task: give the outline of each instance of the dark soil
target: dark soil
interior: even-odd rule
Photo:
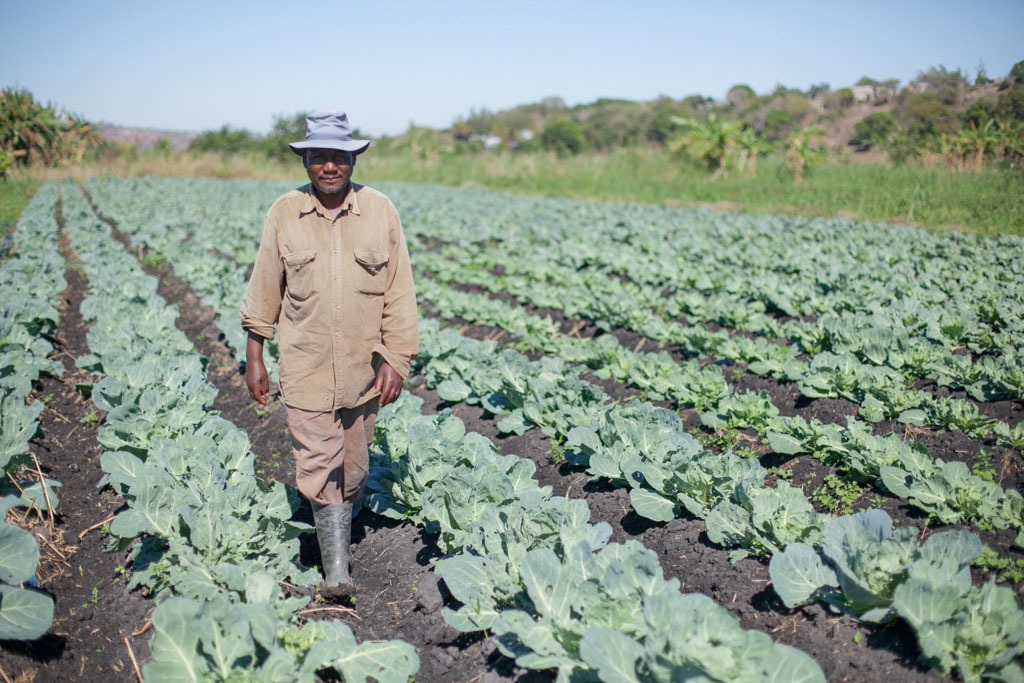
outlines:
[[[41,586],[56,598],[56,615],[50,635],[29,644],[0,644],[0,677],[16,681],[134,681],[133,656],[142,666],[148,657],[148,617],[155,604],[141,591],[128,591],[125,581],[126,554],[103,552],[103,524],[122,504],[115,494],[95,487],[101,476],[95,419],[103,417],[75,385],[91,383],[88,374],[74,368],[74,359],[87,352],[86,327],[77,310],[88,284],[73,267],[68,270],[55,353],[66,365],[63,379],[42,378],[33,398],[46,401],[40,433],[32,444],[46,475],[64,483],[56,525],[36,524],[38,532],[48,537],[40,570]],[[731,565],[728,553],[708,542],[703,522],[684,517],[665,524],[653,523],[632,514],[626,490],[590,478],[581,470],[550,459],[550,442],[535,430],[516,438],[498,435],[494,417],[473,406],[447,404],[415,379],[408,389],[425,399],[424,412],[451,409],[472,430],[491,438],[500,450],[534,461],[539,484],[551,486],[555,495],[587,499],[593,522],[609,522],[615,542],[637,539],[657,554],[667,577],[678,578],[684,592],[703,592],[731,611],[745,628],[758,629],[815,657],[830,681],[923,681],[943,678],[916,665],[917,649],[912,632],[898,622],[881,629],[864,629],[817,606],[788,611],[771,591],[766,563],[750,559]],[[313,602],[309,618],[340,619],[352,628],[359,640],[403,639],[418,647],[421,665],[416,681],[553,681],[549,673],[525,671],[500,654],[485,634],[461,634],[445,624],[440,609],[453,601],[430,567],[439,554],[434,537],[407,523],[399,523],[364,511],[355,518],[353,576],[359,587],[351,610]],[[163,296],[180,307],[179,325],[209,362],[209,378],[220,393],[212,408],[248,432],[262,476],[292,483],[291,445],[280,401],[258,411],[246,393],[242,372],[215,326],[213,313],[164,266],[156,266]],[[997,454],[993,463],[1004,480],[1020,487],[1020,454],[954,434],[925,432],[915,434],[937,457],[971,460],[981,447]],[[812,415],[827,422],[841,421],[853,408],[844,401],[806,402],[786,386],[744,373],[739,384],[745,388],[765,388],[785,414]],[[829,468],[807,457],[777,463],[792,471],[794,484],[819,485]],[[924,523],[900,501],[883,497],[880,502],[900,523]],[[1010,547],[1011,534],[981,534],[999,553],[1019,558]],[[299,556],[306,565],[318,563],[316,541],[309,535]],[[465,332],[475,336],[494,335],[496,331],[474,325]],[[616,398],[632,394],[614,383],[603,383]],[[681,412],[688,428],[698,428],[695,411]],[[767,450],[747,434],[745,442],[756,455]],[[1020,404],[1010,403],[1006,410],[1019,418]],[[308,507],[299,517],[311,522]],[[867,494],[858,506],[868,507]]]

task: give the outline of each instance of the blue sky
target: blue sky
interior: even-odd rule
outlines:
[[[1024,55],[1024,0],[787,2],[521,1],[515,3],[420,1],[302,3],[265,0],[241,2],[62,0],[47,2],[0,0],[0,85],[26,87],[38,98],[95,121],[170,130],[209,130],[225,125],[266,133],[276,116],[320,108],[345,109],[354,125],[370,136],[401,133],[411,124],[443,128],[476,109],[499,110],[557,95],[571,105],[606,97],[647,100],[663,95],[678,99],[693,94],[721,98],[733,84],[745,83],[761,94],[780,84],[801,89],[823,82],[840,88],[864,76],[908,82],[932,66],[960,69],[972,79],[982,63],[990,77],[1004,76]]]

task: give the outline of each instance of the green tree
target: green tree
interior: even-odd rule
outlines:
[[[812,99],[813,99],[819,95],[828,93],[830,89],[830,84],[822,82],[810,86],[807,92],[807,96]]]
[[[918,87],[922,92],[926,92],[946,106],[952,106],[958,104],[964,92],[967,88],[967,80],[959,70],[951,71],[939,65],[919,74],[912,84]]]
[[[681,131],[669,147],[673,152],[682,152],[714,172],[715,177],[735,171],[749,171],[756,167],[756,159],[762,147],[753,130],[746,128],[742,122],[723,118],[710,111],[704,121],[677,117],[672,120],[681,127]]]
[[[795,184],[801,184],[804,176],[808,171],[824,162],[827,157],[827,151],[824,147],[824,130],[819,125],[796,130],[787,137],[785,144],[787,166],[793,175]]]
[[[1011,85],[1024,85],[1024,61],[1019,61],[1012,67],[1008,76]]]
[[[920,147],[926,147],[936,141],[943,134],[955,134],[959,128],[959,120],[956,114],[936,93],[926,91],[905,93],[892,112],[912,143]]]
[[[560,119],[550,123],[545,127],[541,136],[541,141],[545,149],[562,154],[578,154],[583,148],[583,135],[579,123],[569,119]]]
[[[733,86],[729,89],[726,95],[726,101],[731,108],[738,112],[742,112],[757,103],[758,98],[756,94],[750,86],[743,84]]]
[[[299,112],[289,115],[275,115],[270,132],[263,141],[263,151],[268,157],[283,160],[291,160],[295,156],[288,146],[288,143],[303,140],[306,132],[306,119],[309,112]]]
[[[74,115],[59,111],[51,104],[44,105],[36,101],[30,91],[20,88],[4,88],[0,93],[0,177],[13,165],[39,165],[54,166],[81,161],[85,154],[97,148],[101,141],[90,123]]]
[[[248,130],[240,129],[234,129],[225,124],[220,129],[213,131],[206,131],[193,138],[189,145],[189,151],[199,152],[216,153],[227,156],[229,155],[246,154],[256,151],[262,151],[260,143]]]
[[[851,141],[863,149],[869,149],[873,147],[882,147],[899,126],[891,113],[882,111],[869,114],[855,124],[854,129],[854,137]]]
[[[998,98],[996,107],[998,118],[1012,122],[1024,122],[1024,82],[1014,85],[1000,93]]]

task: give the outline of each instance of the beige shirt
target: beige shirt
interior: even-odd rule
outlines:
[[[270,340],[279,331],[279,368],[282,393],[286,405],[304,410],[323,411],[354,407],[374,397],[373,385],[381,357],[403,377],[408,377],[410,361],[419,349],[415,295],[408,251],[398,212],[386,196],[371,188],[353,183],[337,217],[332,221],[309,184],[282,196],[268,210],[257,256],[241,308],[242,328]]]

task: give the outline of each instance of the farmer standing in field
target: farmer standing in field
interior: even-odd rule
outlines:
[[[368,452],[378,408],[397,400],[418,345],[415,293],[406,242],[397,210],[383,193],[350,181],[357,157],[368,148],[370,141],[353,139],[346,113],[317,111],[308,117],[306,139],[288,146],[302,157],[310,183],[279,197],[268,210],[257,256],[241,309],[242,327],[247,331],[246,380],[251,398],[265,406],[269,397],[269,378],[263,358],[264,342],[279,332],[280,386],[292,440],[298,490],[311,501],[325,576],[320,593],[331,600],[350,596],[354,588],[348,569],[354,503],[360,499],[368,470]]]

